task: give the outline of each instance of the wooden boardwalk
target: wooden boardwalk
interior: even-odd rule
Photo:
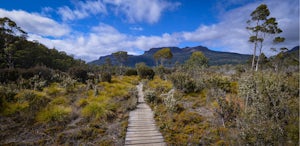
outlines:
[[[159,131],[155,124],[155,121],[153,117],[153,113],[149,106],[145,103],[142,88],[143,90],[143,84],[140,83],[137,87],[138,91],[138,104],[136,109],[130,112],[129,117],[129,122],[126,134],[125,143],[125,145],[130,146],[166,146],[165,142],[164,144],[164,139],[162,135]]]

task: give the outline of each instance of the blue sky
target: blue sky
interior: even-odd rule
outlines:
[[[247,42],[250,33],[244,28],[247,26],[246,22],[249,18],[250,13],[259,5],[263,3],[267,4],[271,12],[271,16],[277,18],[279,25],[283,30],[282,36],[286,37],[286,42],[281,45],[290,48],[299,45],[299,0],[208,0],[108,0],[50,0],[46,1],[34,0],[0,0],[0,17],[8,17],[14,21],[29,34],[28,40],[36,40],[51,48],[55,48],[81,59],[89,61],[97,59],[101,56],[110,54],[117,51],[126,51],[130,54],[138,55],[153,47],[168,47],[166,46],[191,47],[201,45],[213,50],[251,54],[253,45]],[[268,49],[273,45],[266,40],[264,51],[265,53],[270,55],[273,53]]]

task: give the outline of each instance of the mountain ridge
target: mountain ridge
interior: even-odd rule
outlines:
[[[162,47],[152,48],[146,51],[141,55],[128,55],[126,62],[124,62],[125,67],[126,66],[134,67],[136,63],[143,62],[144,62],[149,66],[155,66],[156,64],[155,59],[154,61],[153,54],[155,53],[159,50],[165,48],[170,48],[171,51],[173,55],[173,58],[165,62],[168,62],[164,65],[167,66],[172,66],[177,62],[181,64],[182,64],[189,58],[192,53],[196,51],[200,51],[203,52],[206,57],[209,58],[209,65],[214,65],[235,64],[243,64],[247,62],[247,61],[251,56],[252,55],[235,53],[228,52],[224,52],[211,50],[206,47],[202,46],[198,46],[194,47],[187,47],[183,48],[175,47]],[[115,57],[111,54],[112,55],[108,55],[99,57],[99,59],[89,62],[89,64],[100,65],[105,64],[105,60],[106,61],[108,57],[113,65],[117,65],[118,63]]]

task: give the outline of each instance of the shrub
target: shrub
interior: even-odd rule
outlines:
[[[81,66],[77,67],[73,67],[68,70],[69,74],[75,79],[80,82],[84,83],[88,78],[88,70],[83,67],[79,67]]]
[[[154,89],[157,94],[165,93],[169,91],[173,88],[173,86],[171,82],[172,81],[164,80],[160,79],[162,78],[156,77],[154,79],[147,83],[149,84],[147,84],[150,88]]]
[[[166,79],[166,74],[170,74],[171,72],[172,71],[165,68],[161,65],[155,68],[155,74],[156,74],[162,79]]]
[[[172,82],[175,88],[186,93],[188,93],[195,92],[196,90],[196,84],[194,80],[188,75],[184,73],[176,72],[178,73],[173,73],[170,77],[170,79]]]
[[[155,93],[155,91],[151,90],[147,90],[144,92],[145,98],[145,100],[150,103],[155,103],[157,101],[157,97]]]
[[[227,92],[233,91],[231,89],[231,85],[232,85],[228,78],[218,75],[214,75],[210,77],[207,82],[208,82],[209,86],[212,88],[218,88],[223,90]]]
[[[298,101],[299,93],[296,97],[290,92],[287,85],[286,80],[282,75],[269,72],[259,72],[249,77],[243,75],[239,82],[239,95],[245,99],[245,109],[242,116],[240,118],[239,126],[241,127],[239,136],[244,144],[257,145],[288,145],[288,143],[292,145],[300,142],[299,141],[288,136],[294,131],[289,131],[289,127],[295,124],[295,118],[299,120],[299,99]],[[297,126],[295,130],[299,131],[299,126]]]
[[[53,76],[54,72],[53,70],[48,68],[44,66],[35,66],[35,67],[23,70],[22,70],[21,74],[24,79],[29,79],[35,76],[36,75],[40,76],[38,77],[43,79],[46,80],[51,80]]]
[[[20,74],[20,70],[18,69],[0,69],[0,82],[3,83],[7,83],[11,81],[15,81],[19,78]]]
[[[136,69],[127,69],[125,73],[126,76],[134,76],[138,74]]]
[[[110,73],[106,72],[102,72],[104,73],[101,73],[101,81],[104,82],[111,82],[112,77]]]
[[[138,76],[139,74],[139,77],[143,79],[147,79],[152,80],[154,77],[155,73],[151,68],[147,66],[143,63],[140,63],[136,65]]]

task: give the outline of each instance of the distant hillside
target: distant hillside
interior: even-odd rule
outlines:
[[[172,47],[167,47],[170,48],[172,53],[173,53],[173,58],[170,60],[166,62],[166,66],[172,66],[177,62],[181,63],[182,64],[189,58],[192,53],[196,51],[200,51],[204,53],[205,56],[209,58],[209,65],[214,65],[235,64],[241,64],[246,63],[246,62],[249,58],[252,55],[247,55],[235,53],[224,52],[214,51],[202,46],[199,46],[195,47],[188,47],[184,48]],[[131,67],[135,66],[135,64],[140,62],[144,62],[149,66],[156,66],[155,61],[153,57],[153,54],[157,52],[159,50],[166,47],[162,47],[158,48],[153,48],[148,51],[145,51],[144,54],[137,56],[129,55],[127,60],[125,63],[126,66],[131,66]],[[119,64],[113,55],[107,55],[109,56],[105,56],[101,57],[97,60],[90,62],[89,64],[101,65],[104,64],[106,59],[110,57],[110,59],[114,65]]]
[[[284,57],[282,58],[284,58],[283,62],[284,62],[291,65],[291,64],[294,65],[299,65],[299,46],[297,46],[293,48],[292,49],[287,51],[287,52],[284,53]]]

